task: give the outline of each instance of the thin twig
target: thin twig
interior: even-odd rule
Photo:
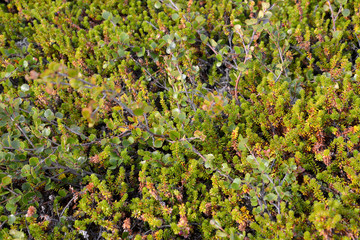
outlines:
[[[254,39],[254,38],[256,31],[257,30],[253,29],[253,32],[250,40],[247,46],[245,46],[245,44],[244,40],[242,36],[243,35],[238,32],[238,33],[242,39],[243,43],[244,49],[246,53],[245,59],[243,63],[246,64],[247,60],[250,59],[249,54],[250,47]],[[240,103],[237,96],[238,96],[238,92],[237,91],[239,83],[239,81],[242,75],[242,71],[241,71],[238,76],[236,81],[234,95],[236,102],[239,106]],[[268,11],[272,9],[276,4],[273,4],[270,8],[266,9],[265,8],[264,14]],[[257,19],[257,23],[261,22],[262,21],[261,19]]]
[[[22,128],[16,123],[15,124],[15,125],[22,133],[33,148],[35,147],[31,140],[30,139]],[[11,120],[14,121],[12,117],[11,116]]]
[[[196,154],[206,162],[208,161],[198,150],[189,143],[191,147],[193,152]],[[223,173],[218,169],[215,169],[216,173],[217,171],[219,175],[229,179],[232,183],[234,180],[234,179],[228,175]]]
[[[4,81],[10,78],[12,74],[18,70],[18,67],[16,68],[11,72],[10,73],[9,75],[0,80],[0,84],[3,80]]]
[[[151,25],[154,29],[158,30],[159,29],[150,22],[148,21],[144,21]]]
[[[277,201],[278,206],[280,206],[280,204],[281,198],[279,193],[277,189],[276,188],[275,184],[268,174],[263,172],[263,173],[273,186],[273,190],[274,189],[276,193],[278,198]],[[260,164],[257,159],[253,152],[251,151],[249,147],[245,144],[246,149],[247,148],[251,155],[254,159],[257,165],[260,166]],[[280,207],[277,207],[278,213],[279,214],[281,214],[280,209]]]
[[[98,86],[91,83],[80,78],[74,78],[77,80],[83,83],[92,87],[95,87]],[[64,74],[64,73],[57,72],[58,75],[64,77],[69,78],[68,74]]]
[[[331,14],[333,25],[333,30],[335,33],[336,29],[336,21],[342,9],[342,4],[340,4],[340,7],[336,15],[335,16],[334,11],[331,4],[329,0],[327,0],[327,2],[329,6],[330,12],[331,10]]]
[[[75,194],[72,198],[67,204],[64,208],[59,217],[59,221],[60,219],[63,215],[65,211],[66,210],[67,210],[70,205],[72,201],[77,201],[75,200],[79,197],[76,195]]]

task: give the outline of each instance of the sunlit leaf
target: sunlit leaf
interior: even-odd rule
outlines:
[[[161,148],[163,144],[163,140],[158,140],[160,139],[154,141],[154,147],[159,148]]]
[[[342,12],[342,13],[344,17],[348,17],[350,14],[350,10],[348,9],[344,9]]]
[[[102,13],[102,17],[106,20],[108,20],[112,18],[112,13],[108,12],[109,11],[105,11]]]
[[[161,3],[158,1],[156,1],[154,7],[155,5],[155,8],[159,9],[161,7]]]
[[[179,14],[175,13],[173,15],[172,13],[172,18],[174,21],[178,19],[179,18]]]
[[[180,133],[177,131],[170,131],[169,134],[170,139],[172,140],[176,140],[180,138]]]
[[[9,185],[12,181],[11,177],[7,176],[6,176],[2,178],[1,181],[2,185],[7,186],[5,185]]]
[[[29,85],[27,84],[23,84],[21,87],[21,89],[24,93],[25,92],[29,91]]]
[[[52,120],[55,118],[53,112],[49,109],[47,109],[44,113],[44,115],[47,119],[51,121]]]
[[[256,24],[258,20],[256,19],[248,19],[246,20],[245,21],[246,25],[252,25]]]
[[[13,147],[15,149],[19,149],[20,147],[20,141],[18,140],[13,140],[15,141],[11,141],[11,147]]]
[[[33,157],[29,159],[29,163],[31,166],[35,166],[39,163],[39,159],[35,157]]]
[[[144,110],[141,108],[137,108],[134,110],[133,111],[136,116],[142,116],[144,114]]]

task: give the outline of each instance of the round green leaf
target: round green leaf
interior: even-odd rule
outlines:
[[[47,137],[51,134],[51,130],[50,127],[46,127],[48,128],[44,128],[42,134],[43,136]]]
[[[157,1],[154,6],[155,6],[155,8],[159,9],[161,7],[161,3],[158,1]]]
[[[51,121],[52,120],[54,119],[54,115],[52,111],[49,109],[47,109],[44,114],[44,115],[47,119]]]
[[[350,14],[350,10],[348,9],[344,9],[342,12],[342,13],[344,17],[348,17]]]
[[[21,87],[21,91],[25,92],[29,91],[29,85],[27,84],[23,84]]]
[[[13,140],[15,141],[11,141],[11,147],[13,147],[15,149],[19,149],[20,147],[20,141],[18,140]]]
[[[199,23],[203,22],[205,20],[203,16],[199,15],[195,18],[195,22],[196,21]]]
[[[27,182],[26,181],[23,185],[22,183],[22,188],[21,186],[22,190],[27,191],[31,189],[31,184]]]
[[[253,25],[257,23],[257,19],[249,19],[245,20],[246,25]]]
[[[122,57],[126,56],[126,51],[125,51],[122,49],[118,49],[117,53],[118,53],[119,58],[123,58]]]
[[[64,189],[60,189],[58,192],[61,197],[65,197],[67,195],[67,191]]]
[[[216,233],[216,237],[217,236],[221,238],[225,238],[230,236],[225,232],[217,231]]]
[[[16,220],[16,216],[12,214],[8,216],[8,222],[11,226]]]
[[[175,140],[179,139],[180,137],[180,133],[176,131],[170,131],[169,135],[170,139],[174,141]]]
[[[3,176],[1,183],[2,181],[2,185],[9,185],[12,181],[12,180],[9,176],[5,176],[4,178]]]
[[[39,163],[39,159],[35,157],[33,157],[29,159],[29,163],[31,166],[35,166]]]
[[[109,141],[112,143],[117,144],[117,145],[121,143],[121,140],[117,137],[115,137]]]
[[[13,239],[21,240],[26,239],[25,234],[23,232],[13,229],[8,232],[12,235]]]
[[[9,73],[13,72],[15,69],[15,67],[14,66],[10,64],[10,66],[9,64],[6,68],[6,72]]]
[[[68,76],[74,78],[78,76],[78,70],[74,69],[69,69],[67,73],[68,73]]]
[[[266,195],[265,198],[265,199],[269,201],[273,201],[277,199],[277,195],[274,194],[274,193],[270,193]]]
[[[232,184],[231,183],[231,188],[235,189],[236,190],[240,190],[241,179],[240,178],[236,178],[236,180],[235,178]]]
[[[175,13],[173,15],[172,13],[172,18],[174,21],[178,19],[179,18],[179,14]]]
[[[59,112],[57,112],[55,113],[55,117],[56,117],[60,119],[64,118],[63,117],[63,114]]]
[[[149,113],[149,112],[153,111],[153,107],[149,105],[146,105],[143,109],[145,113]]]
[[[106,20],[108,20],[110,18],[111,20],[112,14],[110,12],[106,11],[105,10],[102,14],[102,17]]]
[[[119,38],[120,36],[120,41],[124,43],[127,43],[129,41],[129,37],[127,33],[123,32],[121,32]]]
[[[129,146],[130,145],[132,144],[126,139],[125,138],[122,142],[122,144],[125,148]]]
[[[14,213],[16,212],[16,207],[15,203],[7,202],[7,205],[6,203],[5,207],[9,212]]]
[[[141,108],[138,108],[133,111],[136,116],[142,116],[144,112],[145,111]]]
[[[234,48],[236,54],[241,54],[241,50],[240,47],[236,46]]]
[[[217,46],[217,42],[215,40],[211,39],[209,40],[211,45],[214,47],[216,47]]]
[[[131,135],[128,139],[129,143],[132,144],[136,141],[135,140]]]
[[[159,148],[161,148],[163,143],[163,141],[161,140],[155,140],[154,145],[154,147]]]
[[[30,165],[27,164],[23,166],[21,170],[22,174],[21,172],[21,176],[26,177],[30,175],[31,173],[30,174],[31,169]]]
[[[150,133],[146,132],[142,132],[142,137],[143,137],[145,141],[150,137]]]
[[[32,199],[33,201],[33,199],[36,194],[33,192],[29,192],[25,194],[21,200],[21,202],[24,204],[28,204]],[[30,186],[29,189],[26,190],[29,190],[32,188]]]
[[[87,119],[90,118],[92,111],[92,110],[88,108],[84,108],[83,110],[82,108],[82,113],[83,117]]]

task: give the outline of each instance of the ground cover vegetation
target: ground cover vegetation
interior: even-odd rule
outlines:
[[[203,0],[153,0],[141,1],[127,0],[65,1],[14,0],[0,2],[0,92],[0,239],[337,239],[358,239],[360,228],[359,214],[360,206],[360,120],[360,57],[360,0],[277,1]]]

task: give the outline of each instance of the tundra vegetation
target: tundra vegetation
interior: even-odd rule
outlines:
[[[360,70],[360,2],[356,0],[291,0],[287,1],[213,0],[194,1],[182,0],[82,0],[66,1],[15,0],[0,2],[0,239],[358,239],[360,235]]]

